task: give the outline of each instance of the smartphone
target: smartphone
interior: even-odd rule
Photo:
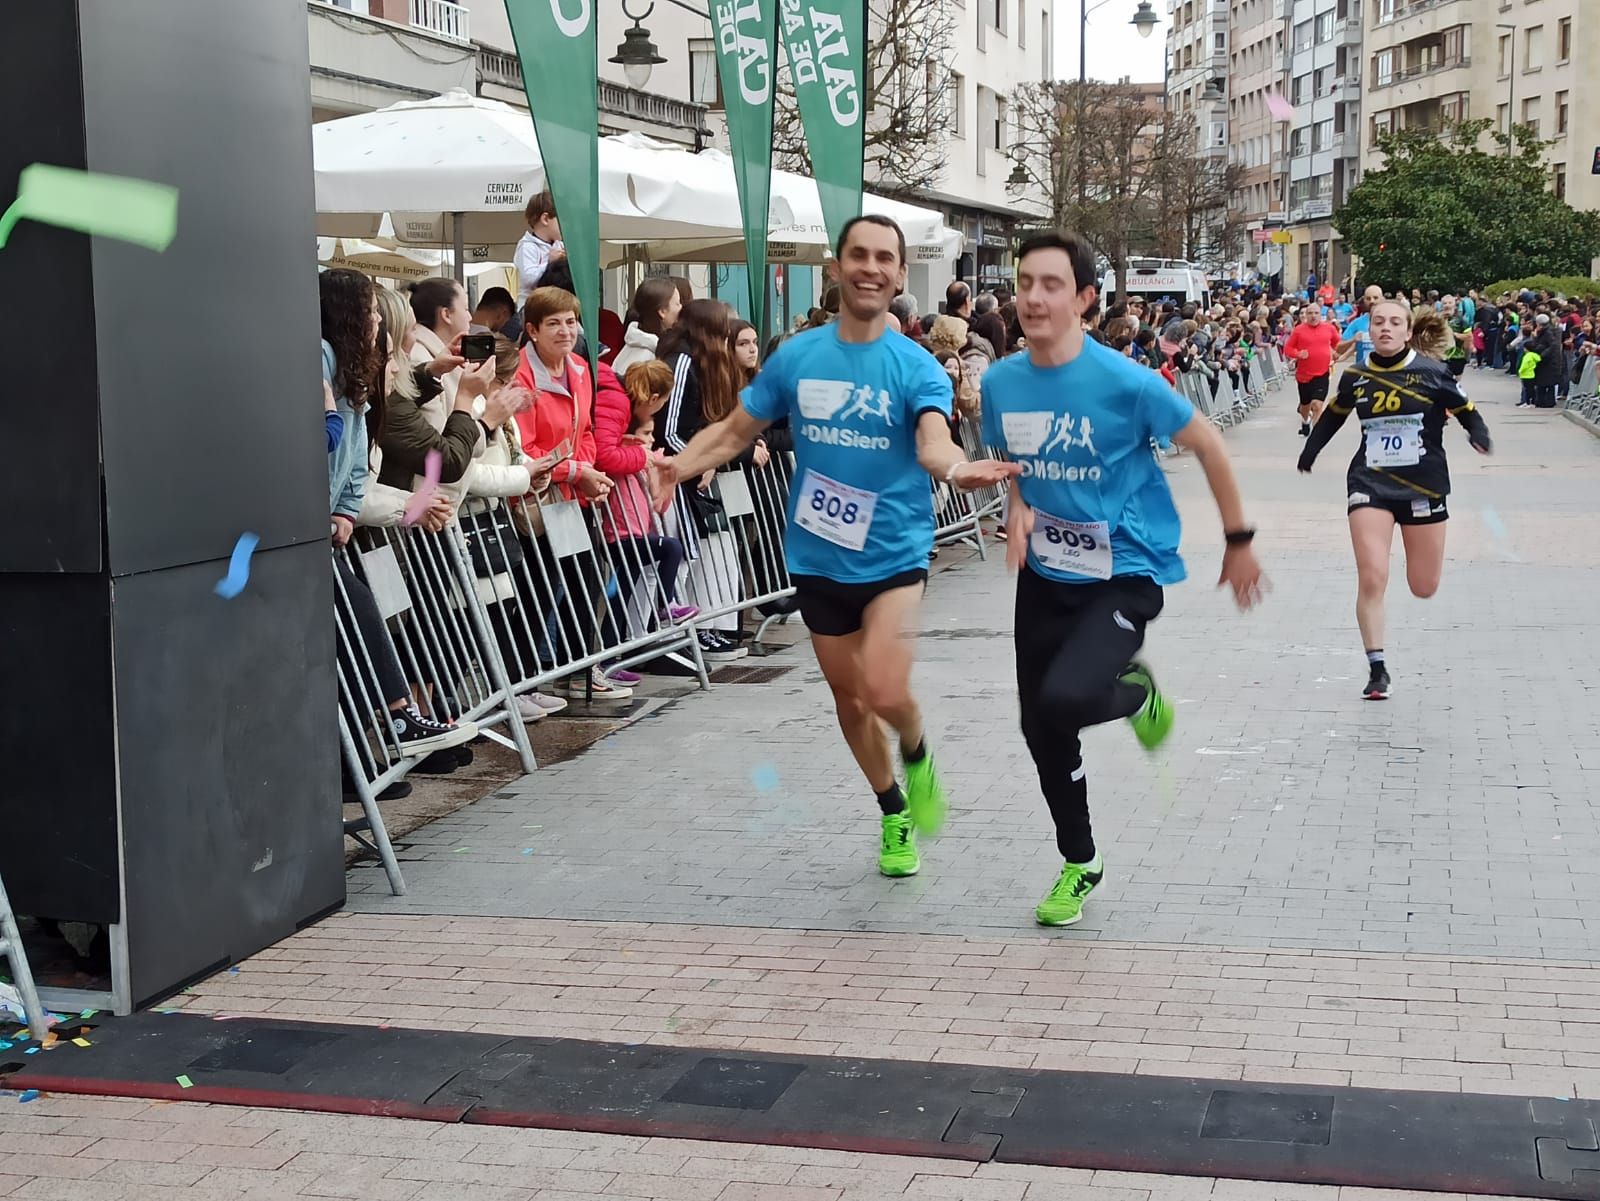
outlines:
[[[460,355],[470,362],[481,362],[492,357],[495,352],[495,337],[491,332],[482,334],[467,334],[462,337],[460,345]]]

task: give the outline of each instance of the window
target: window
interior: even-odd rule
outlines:
[[[1542,66],[1543,30],[1542,25],[1533,27],[1524,31],[1524,53],[1522,57],[1524,73],[1540,70]]]
[[[1371,127],[1374,140],[1377,135],[1391,133],[1394,126],[1394,115],[1392,110],[1374,115],[1371,121]]]
[[[1025,6],[1026,0],[1017,0],[1017,20],[1016,24],[1018,48],[1026,48],[1026,17]]]
[[[1499,64],[1499,77],[1504,78],[1510,74],[1511,68],[1512,40],[1511,35],[1501,35],[1498,40]]]
[[[1219,148],[1227,146],[1226,123],[1213,120],[1210,125],[1209,145],[1214,148]]]
[[[1335,20],[1335,13],[1331,10],[1317,16],[1315,20],[1315,42],[1320,45],[1333,39]]]
[[[1007,103],[1003,97],[996,95],[994,102],[994,112],[992,149],[1002,152],[1006,150],[1008,144],[1007,127]]]
[[[1510,110],[1508,104],[1498,104],[1496,111],[1496,120],[1495,127],[1502,133],[1509,133]]]
[[[1307,75],[1302,75],[1294,78],[1292,85],[1291,99],[1293,104],[1298,105],[1305,103],[1307,99],[1307,91],[1311,77]]]
[[[1556,93],[1555,102],[1555,134],[1559,136],[1567,134],[1569,125],[1569,94],[1566,90]]]
[[[1557,62],[1570,62],[1571,55],[1572,33],[1572,17],[1561,18],[1558,23],[1557,32]]]
[[[1464,31],[1463,27],[1458,26],[1443,32],[1441,39],[1441,61],[1447,64],[1458,64],[1464,59]]]
[[[1440,102],[1440,116],[1442,124],[1458,124],[1469,119],[1468,103],[1469,94],[1462,92],[1442,98]]]
[[[1042,62],[1042,78],[1047,81],[1052,80],[1054,75],[1053,68],[1053,51],[1050,20],[1050,13],[1046,11],[1041,13],[1040,30],[1040,39]]]
[[[1524,100],[1522,104],[1521,123],[1529,127],[1535,137],[1539,134],[1542,97],[1533,97]]]
[[[1374,86],[1381,87],[1390,85],[1394,80],[1395,50],[1389,49],[1378,52],[1374,60]]]
[[[1302,128],[1291,130],[1290,141],[1290,157],[1298,157],[1307,153],[1306,140],[1306,130]]]
[[[1296,51],[1308,50],[1313,46],[1314,30],[1314,22],[1309,20],[1295,25],[1293,31],[1293,44]]]
[[[1214,37],[1214,44],[1213,51],[1217,54],[1226,54],[1226,33],[1217,33]]]
[[[1312,130],[1312,152],[1321,152],[1331,148],[1333,137],[1333,123],[1332,118],[1315,123]]]
[[[1328,83],[1330,75],[1330,68],[1320,68],[1313,72],[1312,93],[1313,97],[1325,96],[1329,91]]]
[[[1378,0],[1378,7],[1377,24],[1382,24],[1393,21],[1396,15],[1397,0]]]
[[[1567,166],[1563,163],[1554,164],[1553,173],[1553,192],[1556,198],[1565,200],[1567,192]]]
[[[1007,11],[1007,0],[991,0],[992,6],[993,24],[997,31],[1003,35],[1008,32]]]
[[[989,146],[986,132],[991,128],[994,117],[993,92],[980,84],[975,89],[977,112],[976,116],[978,133],[974,140],[976,147],[976,171],[979,176],[986,175]]]
[[[950,122],[953,136],[964,137],[966,133],[965,112],[965,80],[962,74],[952,71],[949,76],[948,95],[951,112]]]

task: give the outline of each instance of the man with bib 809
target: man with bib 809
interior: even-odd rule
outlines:
[[[1014,476],[1019,468],[992,460],[971,462],[951,437],[952,388],[949,375],[927,351],[887,326],[888,306],[906,282],[905,236],[893,221],[873,214],[847,222],[836,250],[842,298],[838,320],[788,339],[764,366],[729,417],[699,433],[679,455],[651,468],[658,503],[671,496],[671,488],[733,458],[773,422],[789,416],[797,468],[785,538],[787,563],[821,669],[832,691],[842,732],[882,811],[878,868],[886,877],[910,876],[920,869],[916,835],[937,832],[947,806],[925,737],[922,715],[910,689],[915,624],[935,531],[930,475],[962,490],[994,485]],[[898,783],[884,724],[897,732],[906,781],[903,793]]]
[[[1258,601],[1263,583],[1233,473],[1219,431],[1161,377],[1085,336],[1084,322],[1098,307],[1093,251],[1076,234],[1044,233],[1023,241],[1018,261],[1017,313],[1029,349],[990,367],[982,382],[984,439],[1022,468],[1008,496],[1008,562],[1019,574],[1015,614],[1015,640],[1022,732],[1036,765],[1065,866],[1034,914],[1042,926],[1066,926],[1080,921],[1084,900],[1103,878],[1103,858],[1092,836],[1080,730],[1119,717],[1128,717],[1141,743],[1152,750],[1169,735],[1174,716],[1147,666],[1134,658],[1163,604],[1163,587],[1184,579],[1178,514],[1151,442],[1168,438],[1197,456],[1220,511],[1226,540],[1219,583],[1230,586],[1241,609]]]

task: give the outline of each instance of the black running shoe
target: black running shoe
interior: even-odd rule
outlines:
[[[1363,693],[1363,698],[1367,700],[1388,700],[1390,693],[1390,678],[1382,661],[1371,665],[1370,677]]]
[[[1306,422],[1302,422],[1299,433],[1303,437],[1309,437],[1311,430],[1310,424]]]

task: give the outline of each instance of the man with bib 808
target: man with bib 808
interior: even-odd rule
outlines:
[[[1064,863],[1058,881],[1034,911],[1040,925],[1065,926],[1080,921],[1084,900],[1104,876],[1103,859],[1092,836],[1080,730],[1121,716],[1129,719],[1142,745],[1152,749],[1168,737],[1174,716],[1147,666],[1135,659],[1147,626],[1163,608],[1163,587],[1184,579],[1178,514],[1151,442],[1167,438],[1196,454],[1218,506],[1226,536],[1219,584],[1230,586],[1241,609],[1258,601],[1263,583],[1235,479],[1219,431],[1161,377],[1086,336],[1083,323],[1098,307],[1093,251],[1079,236],[1043,233],[1023,241],[1018,261],[1017,313],[1029,350],[991,366],[982,382],[984,442],[1005,452],[1022,470],[1011,485],[1007,520],[1009,565],[1019,572],[1015,614],[1016,661],[1023,735],[1035,762]]]
[[[930,476],[964,490],[994,485],[1015,476],[1018,467],[992,460],[971,462],[951,437],[952,385],[943,367],[919,345],[888,328],[886,314],[906,281],[905,237],[893,220],[873,215],[847,222],[836,249],[842,305],[836,322],[790,337],[767,362],[729,416],[698,434],[678,456],[652,466],[652,487],[660,504],[672,495],[671,488],[737,456],[771,423],[787,415],[794,435],[796,471],[785,538],[787,563],[821,669],[832,691],[842,734],[877,798],[881,814],[879,871],[890,878],[914,875],[920,867],[916,835],[937,832],[947,807],[910,684],[914,631],[935,529]],[[906,779],[904,792],[897,781],[884,725],[896,730]]]

